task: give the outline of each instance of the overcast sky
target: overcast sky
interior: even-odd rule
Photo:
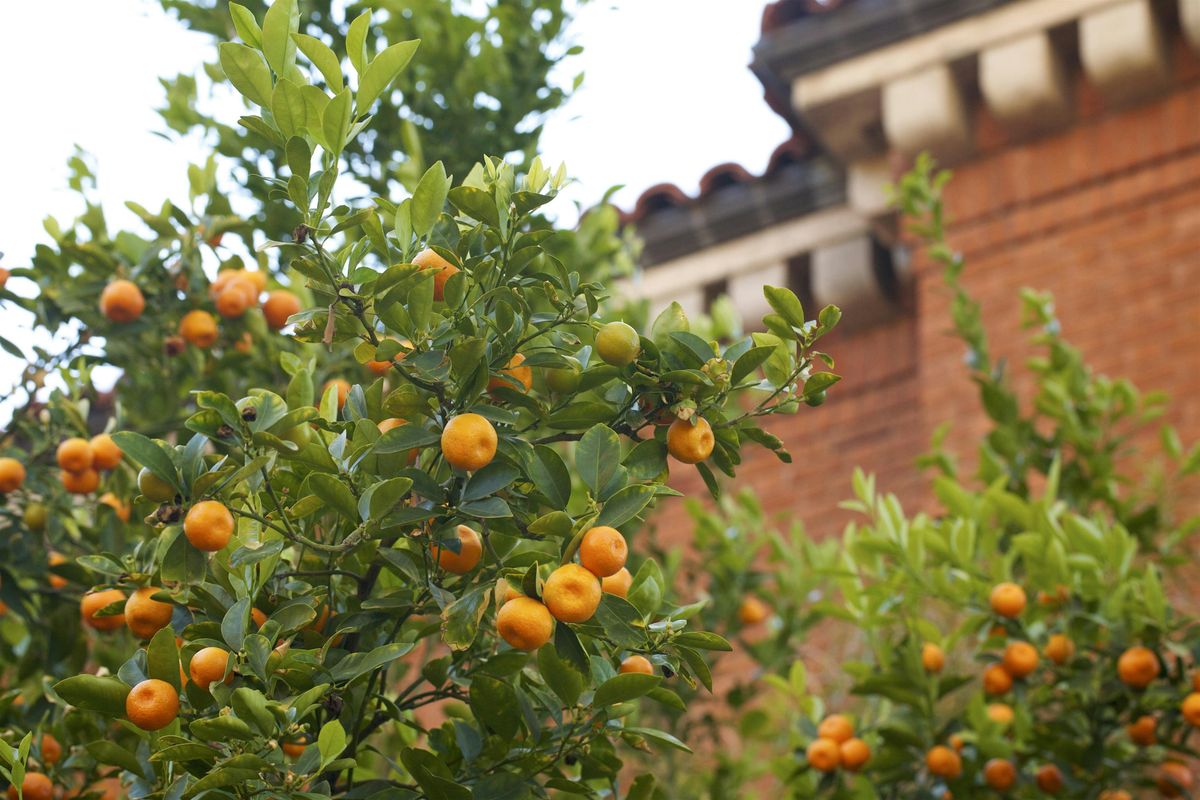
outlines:
[[[163,101],[158,76],[195,72],[212,51],[209,38],[186,31],[151,0],[46,0],[42,2],[0,2],[0,90],[6,113],[0,132],[0,249],[5,267],[26,265],[36,244],[46,238],[41,221],[48,213],[68,220],[79,208],[66,186],[65,163],[76,143],[94,156],[109,224],[135,225],[123,202],[130,199],[155,209],[165,197],[186,202],[186,163],[202,158],[196,146],[160,138],[161,124],[153,109]],[[747,69],[763,4],[760,0],[597,0],[585,6],[570,31],[584,51],[563,69],[563,83],[582,70],[586,80],[572,101],[549,122],[541,143],[548,163],[564,161],[578,182],[569,195],[585,203],[597,200],[610,185],[625,184],[616,201],[629,208],[641,190],[660,181],[673,181],[691,193],[705,170],[721,161],[739,161],[754,173],[763,170],[771,150],[788,135],[786,125],[764,105],[760,86]],[[12,386],[18,363],[0,358],[0,396]],[[9,317],[5,333],[21,341]],[[47,38],[48,16],[53,17],[53,38]],[[13,280],[9,286],[20,293],[24,281]]]

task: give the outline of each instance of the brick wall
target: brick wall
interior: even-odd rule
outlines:
[[[1177,85],[1171,93],[1128,110],[1107,112],[1084,84],[1076,88],[1079,121],[1064,131],[1025,143],[1007,144],[988,118],[976,120],[981,153],[957,168],[947,195],[951,241],[968,259],[965,283],[983,305],[994,356],[1007,358],[1017,371],[1028,352],[1019,328],[1019,289],[1029,287],[1053,292],[1065,333],[1099,372],[1131,378],[1142,390],[1166,390],[1173,398],[1168,420],[1178,426],[1185,443],[1200,441],[1200,67],[1183,50],[1177,55]],[[771,421],[770,429],[786,441],[796,463],[783,466],[763,450],[751,449],[739,482],[755,487],[769,511],[801,518],[815,534],[838,532],[849,517],[835,506],[849,495],[850,472],[857,464],[878,476],[879,489],[897,493],[908,509],[932,504],[912,461],[925,450],[935,426],[948,419],[955,424],[948,445],[969,463],[985,424],[963,363],[961,342],[948,335],[948,300],[936,269],[918,259],[914,272],[914,312],[831,340],[826,348],[836,356],[844,379],[824,407]],[[691,528],[678,506],[667,506],[658,518],[662,535],[685,537]],[[676,466],[678,487],[692,493],[704,490],[690,470]],[[1029,388],[1028,376],[1017,384]]]

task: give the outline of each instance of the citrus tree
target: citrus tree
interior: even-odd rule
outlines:
[[[360,30],[341,51],[300,34],[297,4],[279,0],[261,17],[233,8],[239,41],[221,45],[222,70],[254,109],[240,124],[282,144],[288,171],[271,181],[292,217],[242,260],[211,271],[212,215],[226,211],[209,166],[194,168],[194,210],[168,204],[141,217],[158,238],[109,236],[97,211],[40,253],[30,278],[49,265],[57,279],[30,302],[47,320],[83,322],[81,341],[35,364],[29,382],[54,368],[66,386],[15,414],[0,455],[2,644],[5,686],[0,708],[11,749],[0,748],[0,766],[17,796],[50,797],[56,786],[82,796],[360,797],[501,798],[565,794],[655,796],[654,777],[622,770],[631,748],[688,749],[679,738],[632,717],[643,702],[680,706],[680,689],[711,682],[707,652],[729,649],[727,641],[691,622],[700,607],[676,596],[652,560],[630,571],[627,542],[668,488],[669,466],[694,466],[715,490],[715,470],[732,476],[748,442],[791,458],[757,421],[816,401],[838,380],[815,345],[839,320],[832,306],[809,321],[793,293],[767,286],[769,331],[722,346],[696,335],[675,304],[643,336],[623,321],[604,321],[605,289],[575,270],[569,256],[592,243],[534,218],[566,180],[534,159],[522,174],[502,159],[486,158],[456,182],[435,162],[404,197],[348,201],[339,181],[347,147],[368,129],[372,110],[417,52],[415,40],[369,49]],[[111,416],[98,434],[89,378],[94,364],[123,367]],[[260,253],[276,254],[270,273]]]
[[[933,259],[944,267],[955,329],[968,347],[967,361],[992,428],[980,446],[976,476],[963,476],[939,433],[933,449],[920,463],[933,471],[931,488],[941,511],[912,514],[861,471],[853,476],[854,497],[843,506],[859,515],[841,537],[814,542],[799,528],[777,533],[750,494],[726,499],[714,513],[695,506],[697,552],[664,563],[704,563],[713,597],[698,616],[704,626],[728,634],[748,658],[708,715],[677,711],[658,724],[700,743],[708,733],[715,759],[711,771],[675,761],[658,773],[680,796],[755,797],[782,790],[787,796],[835,798],[1060,797],[1115,800],[1137,796],[1192,797],[1195,726],[1200,725],[1197,620],[1172,586],[1172,567],[1187,562],[1181,544],[1198,523],[1168,503],[1172,488],[1200,467],[1200,449],[1184,450],[1171,427],[1160,428],[1166,467],[1156,471],[1130,458],[1136,443],[1152,439],[1164,398],[1140,393],[1128,382],[1095,375],[1063,336],[1049,296],[1027,290],[1022,297],[1034,353],[1027,363],[1036,387],[1023,403],[1000,362],[992,360],[979,308],[960,281],[963,261],[945,242],[941,190],[948,177],[923,160],[897,187],[897,200]],[[730,728],[742,735],[741,747],[728,747]]]

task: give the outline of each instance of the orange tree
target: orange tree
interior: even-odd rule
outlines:
[[[944,242],[941,189],[948,177],[924,161],[898,185],[897,200],[933,259],[944,266],[956,332],[968,346],[968,363],[992,428],[981,444],[975,481],[964,477],[939,441],[921,463],[934,471],[932,490],[943,510],[912,515],[861,471],[853,478],[854,498],[844,506],[862,516],[840,538],[814,542],[798,528],[786,535],[773,531],[751,495],[725,500],[715,514],[694,508],[699,523],[694,558],[707,566],[713,598],[693,618],[700,626],[738,634],[730,637],[749,657],[717,707],[710,714],[642,712],[695,743],[710,735],[716,743],[735,724],[745,746],[718,749],[712,770],[659,763],[660,778],[680,796],[757,797],[774,790],[796,797],[883,798],[1063,797],[1119,800],[1151,792],[1167,797],[1192,797],[1193,730],[1200,722],[1197,620],[1163,588],[1172,567],[1186,561],[1179,545],[1196,526],[1196,517],[1180,520],[1167,500],[1170,488],[1200,468],[1200,447],[1186,453],[1170,426],[1160,430],[1168,468],[1160,475],[1127,471],[1135,437],[1146,438],[1164,406],[1162,397],[1140,394],[1130,383],[1093,374],[1063,336],[1049,296],[1026,291],[1022,303],[1036,353],[1027,363],[1036,383],[1032,399],[1023,404],[989,351],[978,305],[959,283],[963,262]],[[813,676],[807,668],[826,647],[846,657]]]
[[[296,3],[280,0],[261,18],[234,11],[240,42],[221,45],[223,71],[255,109],[241,124],[283,143],[288,168],[275,187],[291,206],[290,235],[267,232],[282,271],[229,263],[210,281],[203,248],[214,246],[200,216],[221,211],[208,165],[192,173],[209,206],[191,214],[170,204],[142,217],[161,239],[109,238],[98,213],[38,255],[62,279],[33,301],[49,321],[85,323],[78,350],[36,365],[55,368],[66,387],[16,414],[0,457],[4,567],[0,567],[4,726],[21,747],[0,752],[0,769],[25,796],[44,797],[54,785],[88,796],[267,796],[510,797],[617,792],[625,746],[687,749],[677,737],[628,719],[641,698],[675,706],[679,688],[711,680],[705,652],[729,648],[722,637],[696,628],[654,568],[627,570],[627,538],[668,489],[668,457],[695,466],[714,487],[713,468],[732,475],[747,441],[789,456],[756,423],[763,415],[794,412],[837,381],[814,345],[838,320],[834,307],[809,322],[793,293],[767,286],[769,331],[722,347],[693,333],[675,305],[645,335],[600,315],[606,292],[563,258],[588,244],[531,219],[565,181],[534,159],[524,173],[488,157],[457,183],[434,163],[405,198],[345,202],[338,179],[345,147],[368,127],[371,109],[418,49],[414,40],[370,52],[357,39],[343,60],[327,45],[300,36]],[[124,367],[111,432],[91,437],[90,371],[96,362]],[[651,797],[655,779],[642,775],[627,790]]]

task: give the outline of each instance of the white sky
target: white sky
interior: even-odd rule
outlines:
[[[93,155],[109,225],[134,226],[134,217],[122,205],[128,199],[156,209],[166,196],[186,204],[186,164],[203,158],[195,144],[166,140],[153,133],[164,129],[154,108],[163,103],[158,76],[195,72],[212,51],[209,37],[188,32],[151,0],[51,0],[0,3],[0,97],[8,111],[0,132],[0,249],[5,267],[26,266],[36,244],[46,239],[41,220],[49,214],[67,221],[80,209],[67,187],[65,163],[76,143]],[[548,122],[541,146],[547,163],[565,162],[578,183],[568,195],[586,204],[597,200],[610,185],[625,184],[615,202],[629,208],[643,188],[669,180],[691,193],[707,168],[724,161],[739,161],[753,173],[762,171],[773,148],[788,135],[787,126],[763,103],[761,87],[746,67],[756,40],[763,0],[596,0],[581,10],[570,34],[585,50],[563,69],[563,83],[582,70],[586,80],[570,103]],[[20,364],[0,352],[0,400],[13,385]],[[23,344],[32,340],[9,315],[0,330]],[[56,19],[52,43],[45,38],[47,14]],[[13,279],[9,287],[22,294],[29,282]]]

